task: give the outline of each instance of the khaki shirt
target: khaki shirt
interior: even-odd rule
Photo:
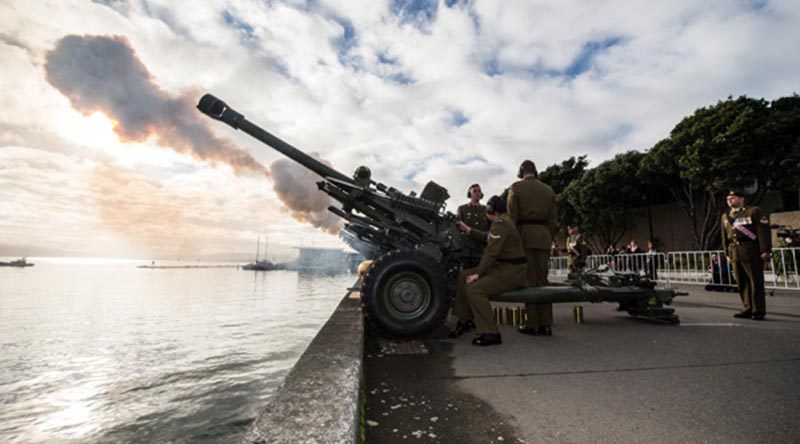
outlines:
[[[771,251],[771,234],[769,226],[769,217],[757,207],[743,207],[738,210],[732,210],[722,215],[722,246],[731,261],[742,260],[746,261],[759,259],[761,253]]]
[[[468,226],[473,229],[479,230],[484,232],[488,230],[490,226],[490,222],[486,217],[486,206],[481,204],[473,205],[471,203],[467,203],[458,207],[457,212],[457,217]]]
[[[518,228],[525,249],[540,249],[550,251],[553,237],[557,229],[556,215],[556,195],[551,187],[533,177],[529,177],[512,184],[508,191],[508,216]]]
[[[516,259],[518,260],[525,259],[526,255],[519,235],[513,224],[499,217],[492,223],[489,231],[486,235],[487,244],[480,262],[475,272],[480,275],[484,274],[489,268],[500,260],[500,264],[505,264],[522,267],[523,271],[526,267],[525,263],[514,265],[502,261],[505,260]]]

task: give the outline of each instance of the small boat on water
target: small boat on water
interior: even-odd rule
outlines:
[[[275,264],[270,261],[266,260],[257,260],[257,261],[242,266],[241,268],[244,270],[267,271],[277,269]]]
[[[259,259],[260,251],[260,235],[257,242],[257,249],[255,261],[251,263],[244,265],[241,267],[243,270],[266,271],[274,270],[278,269],[276,265],[272,262],[266,259],[267,250],[268,246],[268,240],[266,241],[265,250],[265,259]]]
[[[8,262],[4,262],[0,261],[0,266],[21,267],[31,267],[35,265],[35,264],[27,262],[26,258],[23,257],[23,258],[16,260]]]

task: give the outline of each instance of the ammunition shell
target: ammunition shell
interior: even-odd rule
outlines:
[[[575,323],[579,324],[583,323],[583,311],[582,306],[574,306],[573,312],[574,316]]]

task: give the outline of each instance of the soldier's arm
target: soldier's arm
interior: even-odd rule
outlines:
[[[507,204],[507,218],[516,226],[517,224],[519,207],[518,209],[517,195],[512,187],[510,187],[506,190],[508,191],[506,200]]]
[[[481,275],[496,261],[503,246],[506,237],[500,228],[499,229],[500,224],[493,224],[487,237],[487,244],[475,273]]]
[[[758,208],[753,217],[758,219],[757,224],[757,234],[759,245],[759,251],[762,253],[770,253],[772,248],[771,231],[769,225],[769,216]]]
[[[483,243],[487,243],[487,236],[488,232],[479,230],[473,228],[468,232],[468,237],[469,237],[479,242]]]
[[[726,256],[728,253],[728,242],[726,230],[725,219],[726,221],[726,216],[723,214],[721,218],[721,222],[720,223],[721,228],[722,244],[721,242],[723,252]]]

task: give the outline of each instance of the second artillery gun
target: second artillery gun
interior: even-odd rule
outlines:
[[[361,283],[361,298],[366,320],[380,332],[393,336],[408,337],[420,335],[442,324],[450,308],[456,279],[464,261],[480,257],[483,246],[458,230],[455,215],[444,210],[449,195],[446,189],[431,180],[418,196],[413,192],[407,194],[372,180],[370,170],[364,166],[358,167],[351,178],[306,154],[251,122],[213,95],[205,94],[197,106],[201,112],[248,134],[323,177],[317,184],[318,188],[340,203],[341,207],[332,206],[327,209],[346,221],[340,234],[348,244],[372,262]],[[534,302],[607,301],[620,303],[620,308],[633,315],[677,324],[677,318],[671,309],[665,308],[675,294],[672,290],[656,290],[651,282],[613,274],[580,277],[570,286],[529,288],[502,295],[495,300],[513,302]]]

